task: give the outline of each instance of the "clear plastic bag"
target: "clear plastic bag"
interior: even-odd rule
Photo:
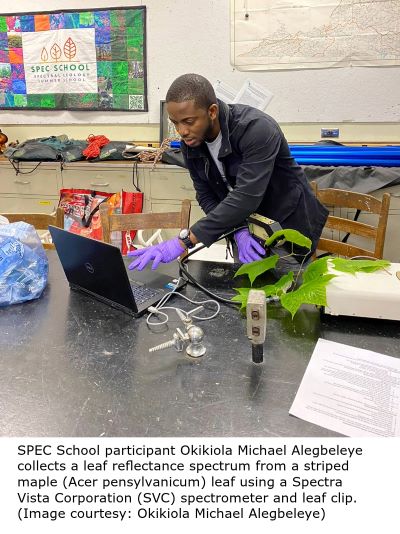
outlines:
[[[5,306],[39,298],[47,284],[48,274],[48,260],[40,239],[34,227],[24,222],[16,222],[9,224],[0,224],[0,306]]]

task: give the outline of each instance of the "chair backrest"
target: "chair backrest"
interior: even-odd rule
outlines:
[[[47,230],[49,225],[56,226],[60,228],[64,228],[64,210],[61,208],[59,206],[54,214],[36,213],[2,213],[2,215],[7,218],[10,223],[21,221],[25,222],[34,226],[36,230]],[[51,243],[43,243],[43,247],[47,249],[54,248],[54,245]]]
[[[337,189],[332,188],[320,189],[314,180],[311,185],[315,194],[322,204],[329,208],[333,208],[335,215],[329,215],[324,230],[328,229],[341,236],[337,238],[327,238],[324,231],[318,243],[317,250],[324,251],[346,257],[363,256],[368,256],[381,259],[383,256],[383,252],[387,223],[390,201],[389,193],[384,193],[381,200],[370,195]],[[377,221],[376,225],[361,222],[342,216],[346,208],[351,210],[362,211],[372,214],[376,214]],[[341,240],[343,233],[371,239],[371,249],[365,248],[356,244],[350,244]],[[342,208],[338,217],[335,212],[335,208]]]
[[[109,213],[110,208],[106,203],[100,205],[100,214],[103,233],[103,241],[111,244],[111,232],[116,231],[142,230],[149,229],[180,229],[189,227],[191,206],[191,201],[186,199],[182,201],[180,212],[148,213],[120,214]]]

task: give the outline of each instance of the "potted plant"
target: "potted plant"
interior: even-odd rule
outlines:
[[[275,284],[269,284],[256,288],[264,291],[267,300],[279,301],[284,308],[289,311],[292,319],[302,304],[312,304],[318,306],[326,306],[326,287],[330,280],[337,276],[342,272],[354,275],[358,272],[373,272],[389,266],[390,262],[386,260],[364,259],[355,260],[328,256],[324,256],[308,264],[304,270],[300,268],[299,273],[295,276],[293,272],[283,275]],[[274,254],[263,259],[242,265],[235,274],[235,276],[244,275],[248,277],[249,285],[235,289],[237,293],[231,300],[240,304],[242,309],[246,307],[248,294],[256,279],[277,266],[278,262],[285,257]],[[311,241],[298,231],[291,229],[284,229],[274,233],[265,241],[265,246],[269,248],[273,243],[284,240],[292,245],[292,251],[288,252],[287,256],[294,256],[293,246],[296,245],[311,250]]]

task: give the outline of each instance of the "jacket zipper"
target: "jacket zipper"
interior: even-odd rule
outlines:
[[[221,175],[221,179],[224,184],[229,192],[233,190],[233,188],[228,181],[227,178]],[[209,181],[209,162],[208,158],[204,158],[205,162],[205,172],[207,180]],[[225,171],[225,166],[223,163],[224,173]]]
[[[222,162],[221,162],[223,167],[225,176],[220,175],[227,188],[230,193],[233,189],[233,188],[229,182],[226,176],[227,176],[226,173],[225,164]]]
[[[204,159],[205,161],[205,172],[207,180],[209,180],[209,162],[208,158],[205,157]]]

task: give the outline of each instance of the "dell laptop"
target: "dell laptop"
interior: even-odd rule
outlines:
[[[156,303],[168,292],[176,288],[180,288],[184,284],[171,276],[166,275],[148,268],[142,271],[128,271],[119,248],[109,244],[69,232],[53,226],[48,226],[58,255],[68,281],[71,288],[81,291],[111,306],[119,309],[133,316],[139,316]]]

